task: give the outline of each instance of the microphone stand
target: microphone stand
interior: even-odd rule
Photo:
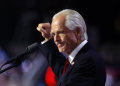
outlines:
[[[35,43],[27,47],[25,51],[18,55],[14,57],[8,61],[3,64],[0,68],[0,74],[14,67],[16,67],[20,65],[21,65],[22,61],[23,61],[27,58],[22,58],[26,55],[32,53],[39,49],[39,47],[38,43]],[[3,66],[12,62],[15,61],[15,63],[13,65],[6,68],[5,69],[1,70]]]
[[[0,70],[0,74],[14,67],[16,67],[20,65],[22,63],[17,64],[19,63],[17,63],[13,64],[13,65],[6,68],[2,70]]]
[[[14,67],[16,67],[20,65],[21,65],[21,63],[27,58],[19,58],[15,60],[14,64],[2,70],[1,70],[4,65],[5,65],[7,64],[3,64],[0,68],[0,74]],[[23,55],[23,57],[24,57],[24,56]]]

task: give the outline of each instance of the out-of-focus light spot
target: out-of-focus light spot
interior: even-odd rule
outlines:
[[[26,61],[22,62],[21,69],[22,72],[28,72],[32,67],[32,63],[28,60],[24,60]]]

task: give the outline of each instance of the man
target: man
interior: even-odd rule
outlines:
[[[104,64],[102,59],[100,55],[99,54],[87,40],[86,25],[84,20],[81,15],[77,12],[73,10],[67,9],[64,10],[60,12],[53,16],[52,22],[51,26],[50,23],[42,23],[38,25],[37,30],[42,33],[42,35],[45,39],[44,43],[40,45],[40,50],[42,53],[47,59],[53,71],[58,78],[59,80],[57,86],[103,86],[105,85],[106,77],[106,73]],[[69,63],[70,63],[65,73],[63,73],[65,62],[66,60],[63,54],[62,54],[63,52],[67,54],[68,56]],[[54,39],[54,44],[53,42],[52,35]],[[55,45],[56,43],[56,47]]]

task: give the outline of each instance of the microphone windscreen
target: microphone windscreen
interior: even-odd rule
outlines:
[[[34,43],[34,44],[28,46],[27,49],[30,53],[34,53],[35,51],[39,50],[39,46],[38,43]]]

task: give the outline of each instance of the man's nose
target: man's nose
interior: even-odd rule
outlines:
[[[60,37],[57,33],[54,37],[54,41],[56,42],[60,41]]]

